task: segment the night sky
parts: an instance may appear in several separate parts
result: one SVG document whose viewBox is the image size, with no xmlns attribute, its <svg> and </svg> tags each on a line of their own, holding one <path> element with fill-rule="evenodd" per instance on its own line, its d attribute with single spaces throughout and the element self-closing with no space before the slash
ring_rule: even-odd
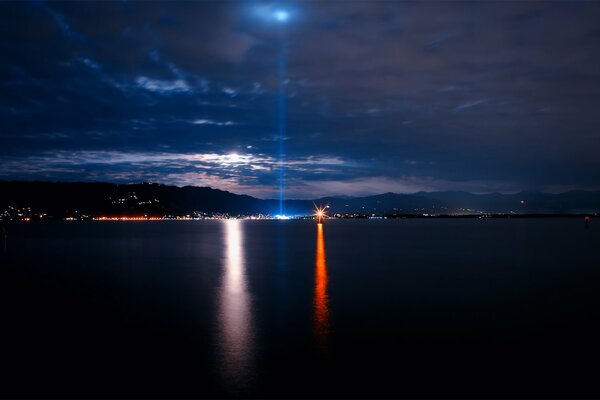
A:
<svg viewBox="0 0 600 400">
<path fill-rule="evenodd" d="M 208 186 L 265 198 L 277 198 L 279 70 L 281 43 L 286 47 L 286 181 L 288 198 L 444 190 L 509 193 L 522 190 L 563 191 L 574 189 L 600 189 L 600 2 L 438 2 L 416 3 L 353 1 L 273 3 L 231 2 L 25 2 L 0 2 L 0 179 L 127 182 L 152 181 L 176 185 Z M 272 15 L 279 9 L 289 13 L 287 22 L 276 21 Z"/>
</svg>

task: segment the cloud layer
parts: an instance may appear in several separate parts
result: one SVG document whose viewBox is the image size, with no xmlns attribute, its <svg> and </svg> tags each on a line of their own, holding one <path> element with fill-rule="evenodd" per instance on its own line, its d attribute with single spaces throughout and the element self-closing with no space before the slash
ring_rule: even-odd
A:
<svg viewBox="0 0 600 400">
<path fill-rule="evenodd" d="M 288 197 L 306 198 L 322 195 L 457 189 L 475 191 L 600 189 L 600 113 L 596 112 L 600 97 L 600 2 L 483 2 L 479 3 L 327 2 L 289 2 L 290 19 L 284 27 L 260 16 L 273 5 L 265 2 L 85 2 L 81 3 L 5 2 L 0 5 L 0 179 L 56 179 L 131 182 L 150 180 L 173 184 L 205 185 L 266 197 L 276 196 L 278 156 L 278 69 L 281 40 L 285 41 L 287 120 L 285 152 Z"/>
</svg>

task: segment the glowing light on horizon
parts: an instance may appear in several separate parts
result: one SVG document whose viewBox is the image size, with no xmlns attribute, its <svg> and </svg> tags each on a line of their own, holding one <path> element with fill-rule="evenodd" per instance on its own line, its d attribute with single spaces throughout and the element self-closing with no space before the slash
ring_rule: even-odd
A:
<svg viewBox="0 0 600 400">
<path fill-rule="evenodd" d="M 157 221 L 164 220 L 164 217 L 141 216 L 102 216 L 100 217 L 94 217 L 93 220 L 100 221 Z M 192 218 L 181 217 L 177 217 L 177 219 L 190 219 Z M 75 220 L 73 217 L 65 219 L 68 220 Z"/>
<path fill-rule="evenodd" d="M 327 218 L 327 215 L 326 210 L 328 207 L 329 206 L 322 207 L 318 207 L 315 205 L 314 217 L 316 218 L 318 224 L 322 224 L 325 218 Z"/>
</svg>

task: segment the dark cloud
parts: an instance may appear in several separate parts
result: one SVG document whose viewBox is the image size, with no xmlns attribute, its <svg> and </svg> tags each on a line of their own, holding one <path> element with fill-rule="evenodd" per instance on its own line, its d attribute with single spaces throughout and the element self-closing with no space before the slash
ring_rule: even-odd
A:
<svg viewBox="0 0 600 400">
<path fill-rule="evenodd" d="M 285 142 L 289 196 L 300 197 L 340 193 L 359 194 L 393 191 L 460 189 L 475 191 L 558 190 L 600 187 L 600 115 L 597 111 L 600 93 L 599 2 L 293 2 L 285 4 L 291 19 L 283 28 L 262 17 L 275 9 L 274 3 L 232 2 L 46 2 L 0 2 L 0 178 L 130 181 L 153 180 L 177 184 L 204 184 L 268 197 L 275 195 L 277 154 L 278 61 L 282 38 L 287 58 L 287 126 Z"/>
</svg>

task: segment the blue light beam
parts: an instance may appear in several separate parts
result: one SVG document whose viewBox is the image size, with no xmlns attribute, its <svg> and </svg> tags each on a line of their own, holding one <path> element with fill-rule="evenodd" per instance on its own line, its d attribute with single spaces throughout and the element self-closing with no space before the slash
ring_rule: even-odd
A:
<svg viewBox="0 0 600 400">
<path fill-rule="evenodd" d="M 278 170 L 279 198 L 279 212 L 278 217 L 285 217 L 285 160 L 286 156 L 285 151 L 286 125 L 286 92 L 285 88 L 286 82 L 286 65 L 285 26 L 293 17 L 295 13 L 293 10 L 276 8 L 272 5 L 264 5 L 253 8 L 255 15 L 264 21 L 270 23 L 274 23 L 280 26 L 279 35 L 280 44 L 279 55 L 279 81 L 278 114 L 279 154 Z"/>
<path fill-rule="evenodd" d="M 286 132 L 286 107 L 285 74 L 286 64 L 285 43 L 282 34 L 280 41 L 279 74 L 279 215 L 284 216 L 285 214 L 285 143 L 284 143 Z M 285 18 L 287 19 L 287 13 Z"/>
</svg>

